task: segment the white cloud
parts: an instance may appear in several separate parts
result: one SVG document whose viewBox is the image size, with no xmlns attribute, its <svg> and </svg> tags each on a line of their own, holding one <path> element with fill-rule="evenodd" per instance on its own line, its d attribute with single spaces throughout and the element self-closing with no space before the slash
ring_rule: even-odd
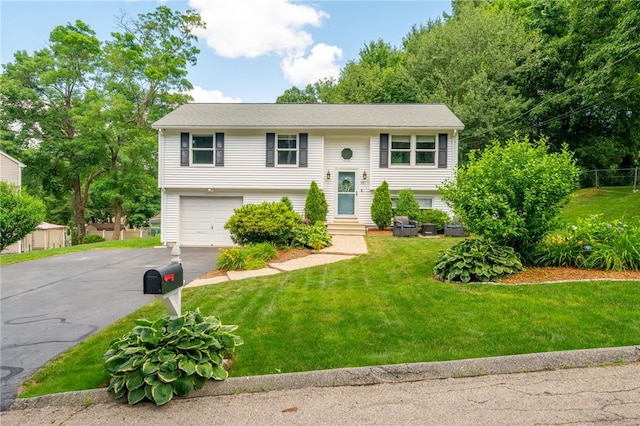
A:
<svg viewBox="0 0 640 426">
<path fill-rule="evenodd" d="M 326 78 L 338 78 L 340 74 L 340 67 L 336 64 L 336 60 L 342 59 L 342 50 L 336 46 L 331 46 L 323 43 L 319 43 L 312 48 L 308 57 L 298 56 L 290 56 L 283 59 L 281 66 L 287 80 L 295 85 L 305 85 Z"/>
<path fill-rule="evenodd" d="M 313 42 L 311 34 L 304 30 L 305 25 L 320 26 L 323 19 L 330 16 L 326 13 L 307 5 L 292 3 L 287 0 L 228 0 L 222 1 L 200 0 L 190 0 L 189 5 L 199 12 L 207 28 L 196 32 L 197 36 L 205 39 L 207 44 L 219 55 L 231 58 L 244 57 L 253 58 L 271 53 L 275 53 L 281 55 L 304 52 Z"/>
<path fill-rule="evenodd" d="M 203 88 L 199 86 L 194 86 L 194 88 L 188 92 L 193 98 L 193 102 L 198 103 L 238 103 L 242 102 L 240 98 L 234 98 L 229 96 L 225 96 L 221 91 L 215 90 L 208 90 Z"/>
</svg>

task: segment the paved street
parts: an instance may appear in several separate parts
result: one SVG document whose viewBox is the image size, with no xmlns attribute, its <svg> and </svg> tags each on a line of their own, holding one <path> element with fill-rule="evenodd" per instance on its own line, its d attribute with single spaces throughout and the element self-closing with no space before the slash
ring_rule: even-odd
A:
<svg viewBox="0 0 640 426">
<path fill-rule="evenodd" d="M 67 425 L 173 425 L 177 424 L 220 425 L 466 425 L 577 425 L 598 424 L 634 426 L 640 424 L 640 363 L 618 366 L 577 368 L 527 373 L 485 375 L 478 377 L 425 380 L 401 383 L 386 383 L 367 386 L 343 386 L 317 387 L 216 396 L 177 398 L 160 408 L 148 402 L 131 406 L 121 402 L 85 404 L 86 398 L 79 398 L 74 405 L 54 404 L 2 412 L 2 426 L 16 426 L 62 424 Z"/>
<path fill-rule="evenodd" d="M 2 387 L 1 406 L 4 411 L 15 397 L 18 386 L 37 369 L 54 356 L 68 349 L 92 334 L 138 308 L 154 300 L 154 295 L 143 295 L 142 279 L 145 271 L 168 263 L 171 259 L 171 250 L 167 248 L 92 250 L 0 267 L 1 321 L 1 345 L 0 354 L 2 375 L 1 382 Z M 214 268 L 218 250 L 213 248 L 186 248 L 181 251 L 186 283 Z"/>
</svg>

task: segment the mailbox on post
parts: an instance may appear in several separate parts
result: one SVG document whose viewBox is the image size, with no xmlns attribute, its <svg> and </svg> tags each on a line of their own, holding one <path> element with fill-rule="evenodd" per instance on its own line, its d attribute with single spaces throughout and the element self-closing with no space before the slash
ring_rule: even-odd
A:
<svg viewBox="0 0 640 426">
<path fill-rule="evenodd" d="M 184 282 L 183 275 L 183 269 L 181 263 L 172 263 L 165 266 L 159 267 L 155 269 L 151 269 L 145 272 L 143 280 L 143 294 L 150 294 L 165 295 L 183 286 Z"/>
</svg>

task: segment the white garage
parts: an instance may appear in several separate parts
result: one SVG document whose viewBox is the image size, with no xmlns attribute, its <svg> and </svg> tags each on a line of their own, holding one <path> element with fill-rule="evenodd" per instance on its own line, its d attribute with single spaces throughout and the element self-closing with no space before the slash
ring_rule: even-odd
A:
<svg viewBox="0 0 640 426">
<path fill-rule="evenodd" d="M 180 230 L 181 236 L 180 241 L 182 246 L 230 246 L 234 245 L 230 237 L 229 231 L 224 229 L 224 225 L 233 214 L 235 208 L 240 208 L 243 204 L 242 197 L 181 197 L 180 216 Z"/>
</svg>

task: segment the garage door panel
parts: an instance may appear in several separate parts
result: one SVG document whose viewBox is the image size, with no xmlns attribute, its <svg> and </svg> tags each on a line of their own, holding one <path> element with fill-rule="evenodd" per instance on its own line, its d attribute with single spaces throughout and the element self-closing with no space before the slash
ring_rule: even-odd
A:
<svg viewBox="0 0 640 426">
<path fill-rule="evenodd" d="M 185 246 L 229 246 L 233 245 L 228 231 L 223 226 L 234 213 L 234 209 L 242 206 L 242 197 L 181 197 L 181 244 Z"/>
</svg>

